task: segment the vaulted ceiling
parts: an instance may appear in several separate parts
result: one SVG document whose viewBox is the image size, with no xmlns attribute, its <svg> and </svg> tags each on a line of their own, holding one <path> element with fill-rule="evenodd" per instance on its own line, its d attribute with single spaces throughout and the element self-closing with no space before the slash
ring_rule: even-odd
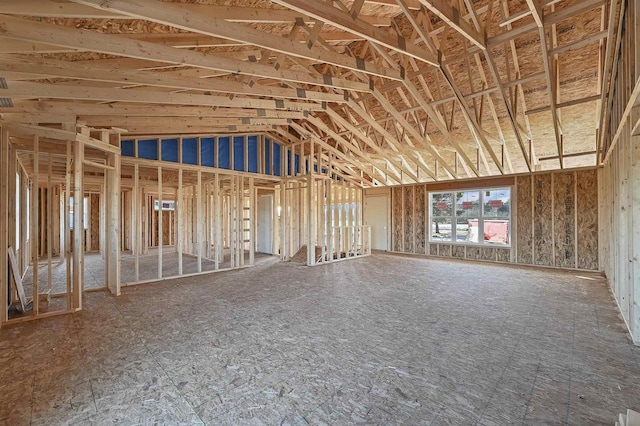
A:
<svg viewBox="0 0 640 426">
<path fill-rule="evenodd" d="M 51 126 L 77 122 L 93 128 L 122 128 L 132 135 L 170 135 L 265 132 L 286 143 L 309 139 L 332 147 L 363 164 L 362 170 L 383 184 L 446 180 L 595 165 L 598 161 L 598 132 L 611 66 L 611 40 L 616 34 L 618 1 L 599 0 L 238 0 L 185 2 L 149 0 L 18 0 L 0 2 L 0 79 L 0 115 L 2 122 Z"/>
</svg>

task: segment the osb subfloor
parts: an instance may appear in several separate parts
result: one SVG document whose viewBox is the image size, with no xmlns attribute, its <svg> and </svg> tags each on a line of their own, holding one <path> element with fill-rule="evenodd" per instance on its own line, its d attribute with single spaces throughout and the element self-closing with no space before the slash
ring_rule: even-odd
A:
<svg viewBox="0 0 640 426">
<path fill-rule="evenodd" d="M 369 257 L 312 268 L 293 263 L 263 262 L 253 268 L 125 288 L 118 299 L 101 292 L 86 294 L 84 312 L 13 326 L 0 330 L 0 418 L 7 424 L 295 424 L 424 424 L 429 425 L 614 424 L 618 413 L 628 408 L 640 410 L 640 348 L 631 346 L 604 280 L 594 274 L 547 271 L 478 263 L 377 254 Z"/>
</svg>

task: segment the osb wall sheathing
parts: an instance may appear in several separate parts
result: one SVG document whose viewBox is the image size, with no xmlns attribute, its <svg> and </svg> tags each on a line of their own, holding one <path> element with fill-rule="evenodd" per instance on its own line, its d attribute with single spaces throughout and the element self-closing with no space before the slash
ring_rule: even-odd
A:
<svg viewBox="0 0 640 426">
<path fill-rule="evenodd" d="M 537 174 L 533 176 L 534 206 L 534 265 L 553 266 L 553 243 L 552 210 L 552 178 L 550 173 L 548 174 Z"/>
<path fill-rule="evenodd" d="M 532 264 L 532 228 L 531 224 L 532 214 L 532 199 L 531 195 L 532 185 L 532 176 L 518 176 L 516 182 L 516 193 L 517 191 L 515 214 L 517 224 L 515 231 L 515 239 L 517 243 L 517 253 L 516 262 L 526 264 Z"/>
<path fill-rule="evenodd" d="M 577 260 L 579 268 L 597 270 L 598 268 L 598 203 L 597 180 L 597 170 L 592 170 L 578 171 L 576 176 L 577 184 L 577 250 Z"/>
<path fill-rule="evenodd" d="M 394 187 L 392 190 L 392 235 L 393 251 L 403 251 L 403 240 L 402 217 L 403 212 L 402 205 L 402 187 Z"/>
<path fill-rule="evenodd" d="M 597 179 L 595 169 L 576 171 L 540 173 L 516 177 L 513 195 L 515 203 L 512 212 L 512 221 L 515 225 L 511 236 L 517 249 L 500 247 L 428 243 L 428 218 L 426 210 L 428 203 L 428 193 L 424 185 L 392 188 L 393 208 L 392 231 L 394 235 L 394 251 L 449 257 L 555 267 L 598 270 L 598 244 Z M 415 240 L 406 234 L 411 229 L 415 230 Z M 424 218 L 424 228 L 419 224 Z M 424 246 L 421 240 L 424 236 Z"/>
<path fill-rule="evenodd" d="M 91 238 L 91 246 L 88 250 L 95 251 L 100 250 L 100 194 L 90 194 L 90 218 L 91 226 L 90 224 Z"/>
<path fill-rule="evenodd" d="M 414 243 L 414 231 L 413 220 L 415 208 L 413 198 L 414 195 L 413 186 L 408 186 L 403 188 L 404 204 L 404 252 L 415 252 Z"/>
<path fill-rule="evenodd" d="M 554 205 L 554 236 L 555 266 L 572 268 L 575 267 L 575 204 L 575 173 L 571 172 L 564 173 L 554 173 L 553 185 Z"/>
<path fill-rule="evenodd" d="M 414 229 L 415 235 L 415 252 L 421 254 L 425 254 L 426 240 L 427 240 L 426 231 L 426 189 L 424 185 L 418 185 L 414 187 L 415 207 L 415 215 L 414 219 L 415 223 Z"/>
</svg>

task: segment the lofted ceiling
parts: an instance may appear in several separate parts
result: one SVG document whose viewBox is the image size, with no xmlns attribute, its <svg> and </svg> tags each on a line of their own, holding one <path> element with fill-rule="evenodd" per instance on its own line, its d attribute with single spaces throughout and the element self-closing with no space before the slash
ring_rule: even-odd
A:
<svg viewBox="0 0 640 426">
<path fill-rule="evenodd" d="M 120 128 L 135 136 L 265 132 L 287 144 L 307 140 L 330 145 L 363 165 L 360 171 L 378 185 L 459 179 L 596 165 L 598 161 L 598 132 L 611 64 L 611 39 L 616 35 L 617 0 L 218 0 L 188 2 L 148 0 L 12 0 L 0 2 L 0 79 L 7 88 L 0 88 L 0 122 L 52 126 L 75 122 L 93 128 Z M 342 166 L 353 169 L 353 161 Z"/>
</svg>

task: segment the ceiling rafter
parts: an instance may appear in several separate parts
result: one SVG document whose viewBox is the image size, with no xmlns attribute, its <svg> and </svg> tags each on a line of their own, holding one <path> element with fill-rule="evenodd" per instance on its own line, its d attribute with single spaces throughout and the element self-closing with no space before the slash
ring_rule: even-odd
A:
<svg viewBox="0 0 640 426">
<path fill-rule="evenodd" d="M 75 46 L 97 52 L 145 60 L 152 60 L 177 65 L 188 66 L 275 79 L 315 85 L 334 87 L 352 90 L 368 91 L 368 86 L 362 83 L 333 78 L 320 78 L 304 73 L 288 70 L 275 70 L 270 66 L 235 60 L 223 57 L 208 55 L 203 53 L 158 45 L 154 43 L 132 40 L 122 36 L 110 34 L 102 34 L 87 30 L 70 28 L 6 16 L 0 16 L 0 24 L 3 29 L 2 36 L 12 38 L 37 42 L 45 42 L 56 45 L 71 47 Z"/>
<path fill-rule="evenodd" d="M 564 151 L 561 134 L 559 127 L 559 120 L 556 106 L 557 100 L 557 91 L 558 89 L 556 79 L 555 66 L 550 62 L 547 36 L 544 23 L 543 12 L 536 0 L 526 0 L 536 24 L 538 28 L 539 36 L 541 44 L 542 60 L 544 68 L 548 94 L 549 95 L 550 109 L 557 148 L 558 158 L 560 169 L 564 168 Z"/>
<path fill-rule="evenodd" d="M 227 21 L 204 9 L 198 13 L 192 12 L 178 4 L 162 2 L 155 0 L 138 0 L 134 2 L 123 0 L 72 0 L 72 1 L 101 9 L 112 10 L 134 17 L 210 36 L 219 37 L 250 44 L 281 53 L 331 64 L 349 69 L 353 69 L 370 74 L 392 79 L 402 79 L 400 74 L 373 65 L 362 60 L 353 60 L 342 55 L 332 52 L 315 48 L 308 48 L 292 40 L 280 37 L 274 34 L 269 34 L 250 27 Z"/>
</svg>

